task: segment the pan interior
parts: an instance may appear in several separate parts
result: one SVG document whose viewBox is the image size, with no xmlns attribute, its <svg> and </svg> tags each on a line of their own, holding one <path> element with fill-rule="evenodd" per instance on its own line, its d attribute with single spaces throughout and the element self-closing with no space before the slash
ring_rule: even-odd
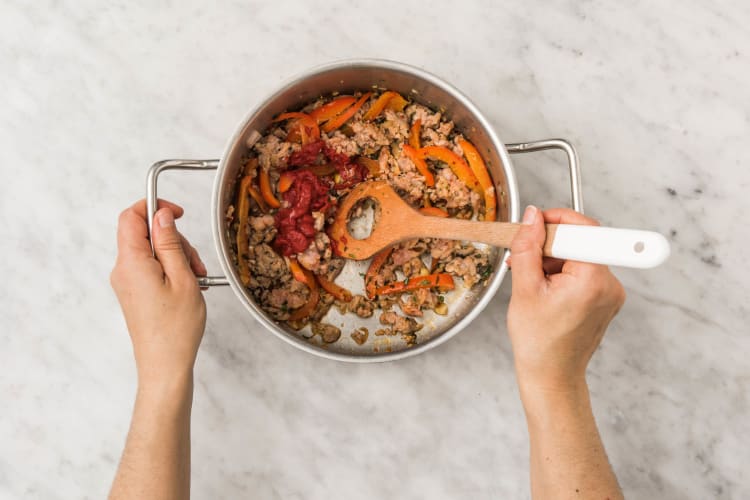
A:
<svg viewBox="0 0 750 500">
<path fill-rule="evenodd" d="M 309 340 L 282 323 L 275 322 L 254 303 L 249 293 L 241 286 L 234 262 L 224 216 L 229 204 L 233 203 L 235 187 L 244 157 L 252 146 L 270 126 L 272 118 L 280 113 L 299 109 L 322 96 L 338 93 L 343 94 L 374 89 L 396 91 L 416 102 L 442 112 L 480 151 L 492 176 L 498 195 L 498 221 L 510 220 L 512 194 L 508 186 L 514 186 L 510 162 L 503 146 L 466 98 L 437 78 L 420 70 L 399 64 L 380 61 L 369 61 L 360 63 L 341 63 L 317 70 L 294 80 L 251 112 L 230 142 L 217 174 L 214 200 L 216 237 L 223 266 L 232 287 L 246 305 L 267 328 L 299 348 L 324 356 L 353 361 L 379 361 L 421 352 L 455 334 L 473 319 L 496 291 L 506 270 L 502 249 L 489 249 L 494 272 L 485 285 L 468 290 L 461 288 L 459 279 L 456 290 L 446 296 L 450 314 L 442 317 L 429 310 L 420 320 L 425 325 L 417 334 L 417 346 L 409 346 L 398 336 L 374 336 L 375 331 L 381 328 L 376 314 L 371 318 L 364 319 L 352 314 L 341 315 L 334 306 L 324 320 L 342 329 L 341 339 L 331 344 L 324 344 L 318 335 Z M 363 280 L 369 261 L 348 261 L 336 282 L 354 293 L 364 293 Z M 370 333 L 369 339 L 361 347 L 349 335 L 358 327 L 366 327 Z"/>
</svg>

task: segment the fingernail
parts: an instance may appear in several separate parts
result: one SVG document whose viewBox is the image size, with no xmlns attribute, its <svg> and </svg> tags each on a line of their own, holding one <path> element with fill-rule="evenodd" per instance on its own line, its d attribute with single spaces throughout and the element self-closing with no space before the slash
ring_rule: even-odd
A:
<svg viewBox="0 0 750 500">
<path fill-rule="evenodd" d="M 158 219 L 160 227 L 165 228 L 174 226 L 174 215 L 170 209 L 162 209 L 158 214 Z"/>
<path fill-rule="evenodd" d="M 536 207 L 530 204 L 525 210 L 522 220 L 522 224 L 527 225 L 531 225 L 535 222 L 537 211 L 538 211 Z"/>
</svg>

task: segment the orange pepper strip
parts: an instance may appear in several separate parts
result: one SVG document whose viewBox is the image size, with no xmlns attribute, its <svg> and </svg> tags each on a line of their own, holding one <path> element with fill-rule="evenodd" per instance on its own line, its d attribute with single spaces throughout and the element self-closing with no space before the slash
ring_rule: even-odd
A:
<svg viewBox="0 0 750 500">
<path fill-rule="evenodd" d="M 316 141 L 320 138 L 320 130 L 317 122 L 310 115 L 299 112 L 291 112 L 287 113 L 283 113 L 278 116 L 272 121 L 275 122 L 291 119 L 297 119 L 301 126 L 299 132 L 303 144 Z M 294 138 L 295 136 L 293 131 L 290 131 L 288 137 Z"/>
<path fill-rule="evenodd" d="M 288 171 L 284 171 L 286 172 L 281 173 L 277 187 L 279 193 L 283 193 L 289 190 L 294 180 L 294 176 Z"/>
<path fill-rule="evenodd" d="M 411 146 L 416 150 L 421 149 L 420 133 L 421 135 L 421 119 L 416 119 L 412 125 L 411 125 L 409 138 L 408 141 Z"/>
<path fill-rule="evenodd" d="M 420 157 L 424 159 L 430 159 L 442 161 L 448 164 L 451 169 L 462 182 L 472 189 L 476 191 L 480 194 L 483 194 L 476 177 L 465 160 L 446 147 L 440 146 L 427 146 L 418 150 Z"/>
<path fill-rule="evenodd" d="M 453 290 L 455 286 L 452 276 L 447 273 L 437 273 L 424 276 L 419 276 L 393 283 L 380 287 L 376 291 L 376 295 L 385 295 L 405 292 L 425 288 L 437 288 L 441 291 Z"/>
<path fill-rule="evenodd" d="M 363 166 L 368 169 L 369 175 L 372 177 L 377 177 L 380 173 L 380 163 L 376 160 L 363 156 L 358 156 L 355 161 L 359 164 Z"/>
<path fill-rule="evenodd" d="M 310 294 L 307 302 L 302 306 L 293 312 L 288 319 L 292 321 L 301 320 L 311 315 L 314 311 L 320 297 L 318 286 L 313 274 L 308 270 L 301 267 L 295 259 L 289 259 L 289 266 L 295 279 L 307 285 L 310 290 Z"/>
<path fill-rule="evenodd" d="M 269 171 L 265 169 L 261 168 L 259 174 L 259 182 L 260 192 L 267 205 L 273 208 L 280 208 L 280 202 L 275 197 L 271 188 L 270 183 Z"/>
<path fill-rule="evenodd" d="M 324 276 L 316 275 L 315 277 L 322 288 L 332 295 L 337 299 L 343 302 L 350 302 L 353 297 L 349 291 L 333 282 L 328 280 Z"/>
<path fill-rule="evenodd" d="M 347 108 L 356 102 L 356 98 L 352 96 L 342 96 L 309 112 L 309 116 L 316 120 L 317 123 L 320 124 L 333 118 L 340 114 Z"/>
<path fill-rule="evenodd" d="M 405 108 L 408 103 L 409 102 L 396 92 L 395 95 L 387 102 L 386 108 L 396 111 L 401 111 Z"/>
<path fill-rule="evenodd" d="M 449 213 L 440 208 L 436 207 L 423 207 L 418 210 L 424 215 L 446 218 L 449 217 Z"/>
<path fill-rule="evenodd" d="M 296 280 L 306 285 L 311 288 L 312 287 L 308 280 L 308 276 L 305 271 L 295 258 L 290 258 L 288 261 L 288 265 L 293 276 Z"/>
<path fill-rule="evenodd" d="M 469 165 L 477 179 L 480 186 L 483 192 L 485 204 L 485 221 L 496 221 L 497 203 L 496 192 L 491 178 L 484 162 L 476 148 L 469 141 L 463 140 L 458 141 L 464 153 Z"/>
<path fill-rule="evenodd" d="M 420 155 L 418 150 L 407 144 L 403 144 L 403 151 L 408 158 L 411 159 L 419 171 L 421 175 L 423 175 L 425 179 L 425 184 L 428 186 L 434 186 L 435 182 L 433 174 L 430 171 L 424 158 Z"/>
<path fill-rule="evenodd" d="M 369 266 L 365 276 L 365 288 L 368 298 L 373 299 L 376 295 L 376 290 L 375 277 L 379 274 L 380 270 L 387 261 L 391 254 L 393 249 L 392 248 L 388 248 L 376 254 L 373 258 Z"/>
<path fill-rule="evenodd" d="M 247 191 L 250 196 L 255 200 L 258 205 L 260 209 L 264 213 L 268 211 L 268 207 L 265 201 L 260 193 L 252 186 L 248 186 Z"/>
<path fill-rule="evenodd" d="M 325 123 L 322 128 L 325 133 L 334 131 L 340 127 L 356 114 L 356 113 L 364 104 L 368 100 L 372 93 L 371 92 L 367 92 L 359 98 L 359 100 L 335 118 L 332 119 Z"/>
<path fill-rule="evenodd" d="M 385 108 L 391 99 L 398 95 L 398 93 L 391 91 L 386 91 L 378 97 L 378 98 L 363 117 L 364 120 L 368 121 L 373 119 L 380 115 L 380 114 Z"/>
<path fill-rule="evenodd" d="M 253 178 L 248 174 L 241 179 L 238 194 L 238 198 L 235 205 L 237 211 L 238 221 L 238 227 L 236 236 L 237 250 L 237 258 L 240 277 L 243 285 L 248 286 L 250 283 L 250 273 L 248 264 L 246 258 L 249 250 L 248 231 L 249 200 L 247 195 Z"/>
</svg>

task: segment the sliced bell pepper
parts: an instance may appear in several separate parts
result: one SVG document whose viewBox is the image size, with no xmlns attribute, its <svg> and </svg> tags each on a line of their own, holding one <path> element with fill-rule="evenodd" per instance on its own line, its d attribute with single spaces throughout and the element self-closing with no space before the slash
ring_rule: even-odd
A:
<svg viewBox="0 0 750 500">
<path fill-rule="evenodd" d="M 393 248 L 388 248 L 376 254 L 373 258 L 369 266 L 365 276 L 365 290 L 368 298 L 373 299 L 376 295 L 376 286 L 375 279 L 383 266 L 389 258 L 392 252 Z"/>
<path fill-rule="evenodd" d="M 334 131 L 340 127 L 356 114 L 357 111 L 361 108 L 371 95 L 371 92 L 367 92 L 359 98 L 359 99 L 356 103 L 352 105 L 339 115 L 325 123 L 322 128 L 325 133 Z"/>
<path fill-rule="evenodd" d="M 332 295 L 340 301 L 345 302 L 350 302 L 353 297 L 349 291 L 333 282 L 328 280 L 324 277 L 319 275 L 315 275 L 315 277 L 322 288 Z"/>
<path fill-rule="evenodd" d="M 359 164 L 363 166 L 368 170 L 370 177 L 377 177 L 380 173 L 380 163 L 376 160 L 369 158 L 365 156 L 358 156 L 355 161 Z"/>
<path fill-rule="evenodd" d="M 377 98 L 363 118 L 363 119 L 368 121 L 374 119 L 379 116 L 386 107 L 396 111 L 401 111 L 409 102 L 400 95 L 400 94 L 394 91 L 386 91 Z"/>
<path fill-rule="evenodd" d="M 496 191 L 491 178 L 484 162 L 481 156 L 475 147 L 467 140 L 461 139 L 458 142 L 463 151 L 468 163 L 476 178 L 481 188 L 485 203 L 485 212 L 484 221 L 496 221 L 497 204 Z"/>
<path fill-rule="evenodd" d="M 457 177 L 469 187 L 478 192 L 481 196 L 482 191 L 476 177 L 465 160 L 457 155 L 449 149 L 443 146 L 426 146 L 418 150 L 420 158 L 427 159 L 438 160 L 446 163 Z"/>
<path fill-rule="evenodd" d="M 420 133 L 421 135 L 421 119 L 416 119 L 410 128 L 410 133 L 408 141 L 411 146 L 416 150 L 421 149 Z"/>
<path fill-rule="evenodd" d="M 279 200 L 275 197 L 271 187 L 270 182 L 269 171 L 265 169 L 261 168 L 259 174 L 259 182 L 260 192 L 267 205 L 273 208 L 278 208 L 281 206 Z"/>
<path fill-rule="evenodd" d="M 292 130 L 288 134 L 287 138 L 295 138 L 298 133 L 302 143 L 307 144 L 319 140 L 320 136 L 320 130 L 317 121 L 307 114 L 299 112 L 291 112 L 287 113 L 282 113 L 271 121 L 276 122 L 291 119 L 296 119 L 301 126 L 297 127 L 292 126 Z M 295 127 L 299 132 L 294 132 Z"/>
<path fill-rule="evenodd" d="M 424 276 L 419 276 L 393 283 L 380 287 L 376 291 L 376 295 L 385 295 L 405 292 L 425 288 L 436 288 L 440 291 L 454 290 L 455 286 L 452 276 L 447 273 L 437 273 Z"/>
<path fill-rule="evenodd" d="M 418 151 L 408 144 L 404 144 L 403 147 L 404 154 L 413 162 L 420 173 L 425 179 L 425 184 L 428 186 L 435 186 L 435 180 L 433 174 L 429 169 L 425 160 L 419 153 Z"/>
<path fill-rule="evenodd" d="M 356 102 L 356 98 L 352 96 L 341 96 L 322 106 L 311 111 L 309 114 L 319 124 L 327 121 L 335 117 L 341 113 L 347 108 Z"/>
<path fill-rule="evenodd" d="M 445 218 L 449 217 L 449 213 L 439 207 L 423 207 L 418 210 L 423 215 L 439 217 Z"/>
<path fill-rule="evenodd" d="M 238 194 L 238 198 L 235 205 L 237 211 L 238 223 L 238 227 L 236 236 L 238 269 L 243 285 L 249 286 L 251 280 L 249 267 L 246 260 L 249 249 L 248 232 L 249 201 L 248 196 L 248 189 L 251 188 L 252 176 L 246 175 L 241 179 Z"/>
<path fill-rule="evenodd" d="M 305 273 L 305 269 L 301 266 L 295 258 L 288 258 L 288 265 L 293 276 L 296 280 L 306 285 L 311 288 L 315 284 L 310 282 L 309 276 Z"/>
<path fill-rule="evenodd" d="M 387 102 L 386 108 L 396 111 L 401 111 L 405 108 L 408 103 L 409 102 L 396 92 L 395 95 Z"/>
<path fill-rule="evenodd" d="M 308 300 L 304 305 L 292 312 L 289 318 L 290 321 L 297 321 L 309 317 L 314 311 L 320 297 L 318 286 L 314 276 L 312 272 L 300 266 L 296 259 L 289 259 L 288 263 L 293 276 L 297 280 L 307 285 L 310 290 L 310 294 Z"/>
<path fill-rule="evenodd" d="M 259 191 L 252 186 L 248 186 L 247 189 L 248 194 L 253 198 L 258 205 L 260 209 L 264 213 L 268 211 L 268 207 L 265 201 Z"/>
</svg>

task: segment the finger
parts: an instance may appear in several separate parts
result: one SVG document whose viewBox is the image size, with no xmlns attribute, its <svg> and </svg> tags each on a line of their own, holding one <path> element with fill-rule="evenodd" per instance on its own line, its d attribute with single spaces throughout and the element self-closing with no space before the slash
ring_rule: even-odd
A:
<svg viewBox="0 0 750 500">
<path fill-rule="evenodd" d="M 184 280 L 189 279 L 194 281 L 195 277 L 191 269 L 187 258 L 183 249 L 181 236 L 176 227 L 173 213 L 170 208 L 164 208 L 157 211 L 154 218 L 153 236 L 153 242 L 156 256 L 161 264 L 168 279 L 178 282 L 184 282 Z"/>
<path fill-rule="evenodd" d="M 540 211 L 535 206 L 528 206 L 524 214 L 521 226 L 511 245 L 511 249 L 513 268 L 512 293 L 536 293 L 545 281 L 542 265 L 542 249 L 546 235 L 544 221 Z"/>
<path fill-rule="evenodd" d="M 554 208 L 543 211 L 545 223 L 556 224 L 594 225 L 598 226 L 600 224 L 597 220 L 584 215 L 571 209 L 563 208 Z"/>
<path fill-rule="evenodd" d="M 196 276 L 205 276 L 207 272 L 206 268 L 198 252 L 180 232 L 182 247 L 191 268 Z"/>
<path fill-rule="evenodd" d="M 119 253 L 128 253 L 139 254 L 145 256 L 152 256 L 151 249 L 148 238 L 148 230 L 146 222 L 146 204 L 145 200 L 140 200 L 120 214 L 117 233 L 118 249 Z M 182 208 L 169 202 L 163 200 L 159 200 L 158 204 L 160 208 L 168 208 L 172 211 L 175 218 L 179 218 L 184 212 Z"/>
<path fill-rule="evenodd" d="M 175 219 L 179 219 L 184 213 L 184 209 L 180 206 L 172 202 L 158 198 L 157 203 L 157 211 L 162 208 L 171 208 Z M 141 199 L 132 205 L 131 209 L 132 207 L 136 212 L 136 213 L 145 219 L 146 218 L 147 206 L 145 199 Z"/>
<path fill-rule="evenodd" d="M 556 224 L 590 225 L 599 226 L 600 224 L 597 220 L 579 213 L 571 209 L 563 208 L 554 208 L 544 211 L 544 218 L 547 223 Z M 603 270 L 607 270 L 606 266 L 568 260 L 561 262 L 558 273 L 564 273 L 574 275 L 585 279 L 589 279 L 595 274 Z M 550 264 L 550 269 L 555 269 L 558 267 Z M 557 273 L 547 273 L 551 275 Z"/>
</svg>

